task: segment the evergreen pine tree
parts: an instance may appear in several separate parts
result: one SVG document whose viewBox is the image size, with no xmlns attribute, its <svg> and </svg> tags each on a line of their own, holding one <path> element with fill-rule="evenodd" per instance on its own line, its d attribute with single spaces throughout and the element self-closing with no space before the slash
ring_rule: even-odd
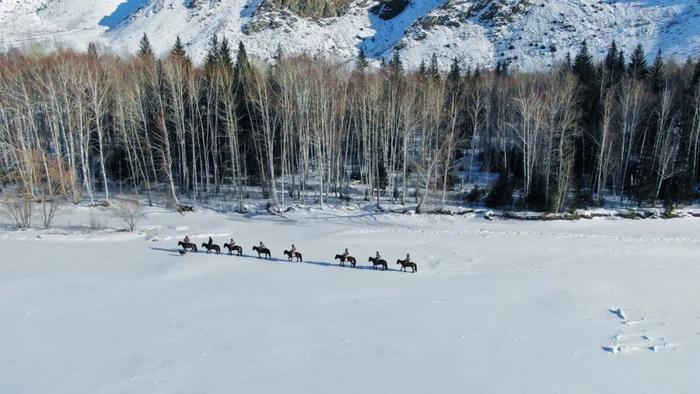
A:
<svg viewBox="0 0 700 394">
<path fill-rule="evenodd" d="M 137 53 L 140 58 L 147 59 L 154 59 L 154 53 L 151 45 L 146 33 L 144 33 L 139 43 L 139 49 Z"/>
<path fill-rule="evenodd" d="M 700 83 L 700 60 L 697 60 L 695 64 L 691 85 L 695 89 Z"/>
<path fill-rule="evenodd" d="M 420 64 L 419 67 L 419 71 L 418 69 L 419 74 L 424 75 L 428 74 L 427 73 L 427 69 L 426 66 L 425 61 L 426 60 L 422 59 Z"/>
<path fill-rule="evenodd" d="M 238 84 L 243 82 L 249 78 L 252 72 L 250 63 L 247 56 L 247 52 L 243 43 L 239 41 L 239 46 L 234 69 L 234 78 Z"/>
<path fill-rule="evenodd" d="M 219 45 L 218 56 L 219 63 L 224 66 L 228 70 L 232 70 L 233 66 L 233 61 L 231 57 L 231 50 L 230 45 L 228 40 L 225 36 Z"/>
<path fill-rule="evenodd" d="M 566 73 L 571 72 L 572 68 L 572 60 L 571 55 L 568 51 L 567 53 L 562 64 L 562 71 Z"/>
<path fill-rule="evenodd" d="M 618 78 L 625 74 L 626 69 L 625 56 L 623 49 L 618 52 L 616 63 L 617 61 L 617 63 L 615 67 L 616 74 Z"/>
<path fill-rule="evenodd" d="M 437 56 L 434 52 L 431 58 L 431 62 L 429 72 L 430 76 L 435 80 L 439 80 L 440 78 L 439 68 Z"/>
<path fill-rule="evenodd" d="M 461 67 L 459 59 L 455 57 L 450 67 L 450 71 L 448 75 L 448 79 L 449 81 L 454 83 L 459 81 L 461 77 Z"/>
<path fill-rule="evenodd" d="M 459 60 L 456 58 L 454 58 L 450 66 L 450 70 L 447 77 L 447 85 L 449 93 L 451 97 L 459 97 L 463 93 L 461 87 L 462 78 L 461 75 L 461 68 Z"/>
<path fill-rule="evenodd" d="M 368 67 L 368 62 L 363 48 L 359 48 L 359 51 L 358 56 L 356 60 L 355 65 L 356 70 L 363 71 Z"/>
<path fill-rule="evenodd" d="M 176 38 L 175 44 L 174 45 L 170 52 L 170 56 L 173 58 L 182 60 L 187 58 L 187 55 L 183 44 L 179 36 L 179 34 Z"/>
<path fill-rule="evenodd" d="M 586 41 L 583 41 L 579 52 L 574 59 L 572 67 L 572 72 L 577 78 L 580 86 L 578 95 L 579 105 L 581 115 L 578 121 L 580 127 L 584 130 L 594 130 L 598 123 L 597 115 L 600 107 L 601 87 L 599 80 L 596 66 L 593 64 L 593 60 L 588 48 Z M 579 143 L 585 146 L 593 146 L 595 143 L 591 136 L 584 133 Z M 580 177 L 584 171 L 589 171 L 586 167 L 588 163 L 584 162 L 579 162 L 579 166 L 574 168 L 576 175 Z M 581 160 L 587 160 L 583 156 Z"/>
<path fill-rule="evenodd" d="M 278 44 L 274 57 L 274 59 L 275 63 L 279 64 L 282 60 L 284 57 L 284 52 L 282 47 L 281 44 Z"/>
<path fill-rule="evenodd" d="M 219 63 L 220 48 L 219 43 L 218 37 L 216 35 L 212 35 L 211 39 L 210 39 L 208 47 L 207 52 L 204 59 L 204 68 L 209 69 L 213 67 Z"/>
<path fill-rule="evenodd" d="M 98 55 L 96 45 L 94 42 L 90 42 L 88 45 L 87 51 L 87 55 L 92 59 L 98 59 Z"/>
<path fill-rule="evenodd" d="M 476 79 L 480 78 L 481 76 L 481 71 L 479 67 L 477 66 L 473 74 L 473 78 Z"/>
<path fill-rule="evenodd" d="M 238 118 L 238 125 L 240 132 L 241 144 L 240 148 L 241 152 L 241 156 L 245 162 L 249 175 L 254 178 L 260 176 L 260 169 L 254 151 L 249 148 L 255 146 L 254 137 L 254 124 L 256 121 L 256 112 L 250 100 L 249 86 L 254 78 L 254 71 L 249 61 L 245 47 L 243 43 L 239 41 L 238 50 L 236 56 L 236 62 L 233 71 L 233 83 L 234 95 L 236 102 L 236 111 Z"/>
<path fill-rule="evenodd" d="M 649 84 L 653 93 L 658 94 L 662 90 L 665 84 L 665 67 L 662 55 L 661 50 L 659 50 L 652 66 L 649 70 L 648 75 Z"/>
<path fill-rule="evenodd" d="M 613 40 L 604 60 L 604 64 L 605 70 L 613 81 L 616 77 L 616 70 L 618 63 L 618 50 L 617 45 L 615 40 Z"/>
<path fill-rule="evenodd" d="M 404 70 L 403 62 L 402 61 L 399 53 L 396 49 L 395 51 L 394 49 L 392 59 L 390 63 L 391 68 L 390 69 L 393 73 L 400 74 L 398 75 L 403 74 Z"/>
<path fill-rule="evenodd" d="M 628 69 L 630 76 L 638 80 L 642 80 L 646 78 L 647 73 L 647 69 L 646 56 L 643 47 L 638 44 L 631 56 L 629 65 Z"/>
<path fill-rule="evenodd" d="M 572 69 L 573 72 L 579 79 L 583 84 L 590 84 L 595 78 L 595 69 L 593 64 L 592 57 L 589 52 L 586 40 L 584 40 L 581 45 L 579 52 L 575 58 Z"/>
</svg>

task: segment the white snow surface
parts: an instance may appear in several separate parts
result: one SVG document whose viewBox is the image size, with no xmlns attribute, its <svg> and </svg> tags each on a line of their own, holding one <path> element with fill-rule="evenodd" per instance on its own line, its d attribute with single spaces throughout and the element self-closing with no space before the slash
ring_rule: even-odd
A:
<svg viewBox="0 0 700 394">
<path fill-rule="evenodd" d="M 447 69 L 454 58 L 460 59 L 466 68 L 492 68 L 499 61 L 507 61 L 512 69 L 531 71 L 554 66 L 569 53 L 576 54 L 582 40 L 586 39 L 594 56 L 601 59 L 613 38 L 628 55 L 638 43 L 644 45 L 651 59 L 660 48 L 665 55 L 679 60 L 700 55 L 700 3 L 696 0 L 551 0 L 539 2 L 532 0 L 413 0 L 401 14 L 390 20 L 382 20 L 369 11 L 375 0 L 356 0 L 341 17 L 314 20 L 301 18 L 284 10 L 271 13 L 258 13 L 259 0 L 107 0 L 96 2 L 81 0 L 4 0 L 0 2 L 0 49 L 30 46 L 37 42 L 45 47 L 70 46 L 84 49 L 89 41 L 95 41 L 118 52 L 134 53 L 142 33 L 147 33 L 158 53 L 162 54 L 171 48 L 176 35 L 180 35 L 194 60 L 200 61 L 204 56 L 209 39 L 214 34 L 245 43 L 251 54 L 263 60 L 272 59 L 280 45 L 286 54 L 305 54 L 351 64 L 362 46 L 376 65 L 380 58 L 390 59 L 394 49 L 399 50 L 407 67 L 414 68 L 436 53 L 441 68 Z M 246 35 L 244 28 L 260 18 L 272 24 Z M 124 17 L 105 24 L 102 19 L 116 14 Z M 499 10 L 492 18 L 491 9 Z"/>
<path fill-rule="evenodd" d="M 17 232 L 4 225 L 0 231 L 0 389 L 7 393 L 429 393 L 696 393 L 700 382 L 696 367 L 700 364 L 700 241 L 698 219 L 650 220 L 595 219 L 582 221 L 490 221 L 472 216 L 434 216 L 378 213 L 362 208 L 333 209 L 299 208 L 282 217 L 263 214 L 238 215 L 203 209 L 185 216 L 162 209 L 148 208 L 133 234 L 125 232 L 111 209 L 64 207 L 53 229 Z M 210 234 L 219 245 L 232 237 L 244 247 L 245 257 L 199 254 L 178 255 L 175 243 L 186 234 L 200 245 Z M 346 247 L 358 258 L 358 268 L 340 267 L 331 258 Z M 373 271 L 366 260 L 378 250 L 389 262 L 390 271 Z M 409 253 L 418 266 L 418 274 L 400 272 L 394 262 Z M 291 263 L 279 257 L 293 242 L 303 254 L 305 263 Z M 251 246 L 263 240 L 275 257 L 266 261 L 251 256 Z"/>
</svg>

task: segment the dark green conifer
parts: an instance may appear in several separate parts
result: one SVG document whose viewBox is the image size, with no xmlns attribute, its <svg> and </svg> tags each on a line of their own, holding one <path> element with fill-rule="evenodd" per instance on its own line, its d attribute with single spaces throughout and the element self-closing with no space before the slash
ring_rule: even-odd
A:
<svg viewBox="0 0 700 394">
<path fill-rule="evenodd" d="M 154 59 L 154 53 L 151 45 L 146 33 L 144 33 L 139 43 L 139 49 L 137 53 L 140 58 L 147 59 Z"/>
<path fill-rule="evenodd" d="M 638 80 L 642 80 L 646 78 L 648 72 L 647 67 L 646 56 L 643 48 L 641 45 L 637 45 L 631 56 L 629 65 L 628 70 L 630 76 Z"/>
</svg>

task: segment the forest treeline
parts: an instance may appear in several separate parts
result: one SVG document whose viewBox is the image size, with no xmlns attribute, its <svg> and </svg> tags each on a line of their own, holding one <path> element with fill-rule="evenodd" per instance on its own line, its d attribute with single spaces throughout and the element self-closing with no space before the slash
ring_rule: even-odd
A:
<svg viewBox="0 0 700 394">
<path fill-rule="evenodd" d="M 700 63 L 695 59 L 679 64 L 659 56 L 649 65 L 641 45 L 628 57 L 613 42 L 605 59 L 595 63 L 584 41 L 577 55 L 550 70 L 537 73 L 510 73 L 505 63 L 493 71 L 465 69 L 457 58 L 448 73 L 440 73 L 435 56 L 415 71 L 405 71 L 398 54 L 378 70 L 369 68 L 362 52 L 352 67 L 302 56 L 286 57 L 280 50 L 273 65 L 250 60 L 242 43 L 235 50 L 226 39 L 212 38 L 203 65 L 193 65 L 179 38 L 168 55 L 157 59 L 145 35 L 137 54 L 127 58 L 100 52 L 93 44 L 85 54 L 66 49 L 50 53 L 11 52 L 0 55 L 0 163 L 3 189 L 38 200 L 60 196 L 76 203 L 86 196 L 93 202 L 97 191 L 107 204 L 116 187 L 152 199 L 156 192 L 176 207 L 182 197 L 197 200 L 219 195 L 234 199 L 242 209 L 250 187 L 260 187 L 273 210 L 293 199 L 323 201 L 329 197 L 348 199 L 351 185 L 363 185 L 365 199 L 406 203 L 445 205 L 448 196 L 494 207 L 515 207 L 556 212 L 569 208 L 604 204 L 612 199 L 643 204 L 688 202 L 695 198 L 700 156 Z M 498 180 L 481 190 L 461 188 L 483 172 L 499 173 Z"/>
</svg>

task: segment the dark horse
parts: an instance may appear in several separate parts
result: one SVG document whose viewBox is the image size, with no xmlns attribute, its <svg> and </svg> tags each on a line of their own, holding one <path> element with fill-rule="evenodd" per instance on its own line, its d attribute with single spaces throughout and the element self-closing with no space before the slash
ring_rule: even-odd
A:
<svg viewBox="0 0 700 394">
<path fill-rule="evenodd" d="M 261 255 L 263 255 L 270 259 L 271 259 L 271 254 L 269 249 L 267 248 L 262 248 L 257 246 L 253 246 L 252 250 L 258 253 L 258 258 L 261 258 Z"/>
<path fill-rule="evenodd" d="M 286 250 L 284 250 L 283 254 L 287 255 L 289 261 L 292 261 L 293 258 L 296 258 L 296 261 L 299 262 L 303 262 L 302 255 L 300 252 L 294 252 Z"/>
<path fill-rule="evenodd" d="M 192 243 L 187 243 L 182 241 L 178 241 L 178 246 L 181 246 L 184 250 L 188 250 L 189 249 L 195 252 L 198 252 L 196 244 Z"/>
<path fill-rule="evenodd" d="M 378 265 L 379 266 L 383 267 L 383 270 L 387 270 L 388 269 L 387 262 L 383 259 L 377 259 L 374 257 L 370 257 L 369 260 L 373 265 L 373 269 L 377 269 Z"/>
<path fill-rule="evenodd" d="M 352 268 L 356 266 L 356 259 L 352 256 L 346 256 L 341 254 L 337 254 L 334 260 L 340 260 L 340 264 L 341 266 L 345 266 L 346 261 L 351 264 Z"/>
<path fill-rule="evenodd" d="M 417 265 L 416 263 L 405 260 L 398 259 L 396 263 L 396 264 L 400 264 L 402 266 L 401 270 L 403 271 L 407 271 L 407 267 L 412 269 L 413 273 L 417 272 Z"/>
<path fill-rule="evenodd" d="M 221 250 L 219 245 L 213 244 L 203 243 L 201 247 L 207 249 L 207 253 L 209 253 L 213 250 L 216 254 L 220 254 Z"/>
<path fill-rule="evenodd" d="M 229 250 L 229 255 L 231 255 L 233 251 L 236 251 L 238 256 L 242 256 L 242 254 L 243 250 L 241 246 L 237 245 L 231 245 L 225 242 L 224 247 L 225 248 Z"/>
</svg>

